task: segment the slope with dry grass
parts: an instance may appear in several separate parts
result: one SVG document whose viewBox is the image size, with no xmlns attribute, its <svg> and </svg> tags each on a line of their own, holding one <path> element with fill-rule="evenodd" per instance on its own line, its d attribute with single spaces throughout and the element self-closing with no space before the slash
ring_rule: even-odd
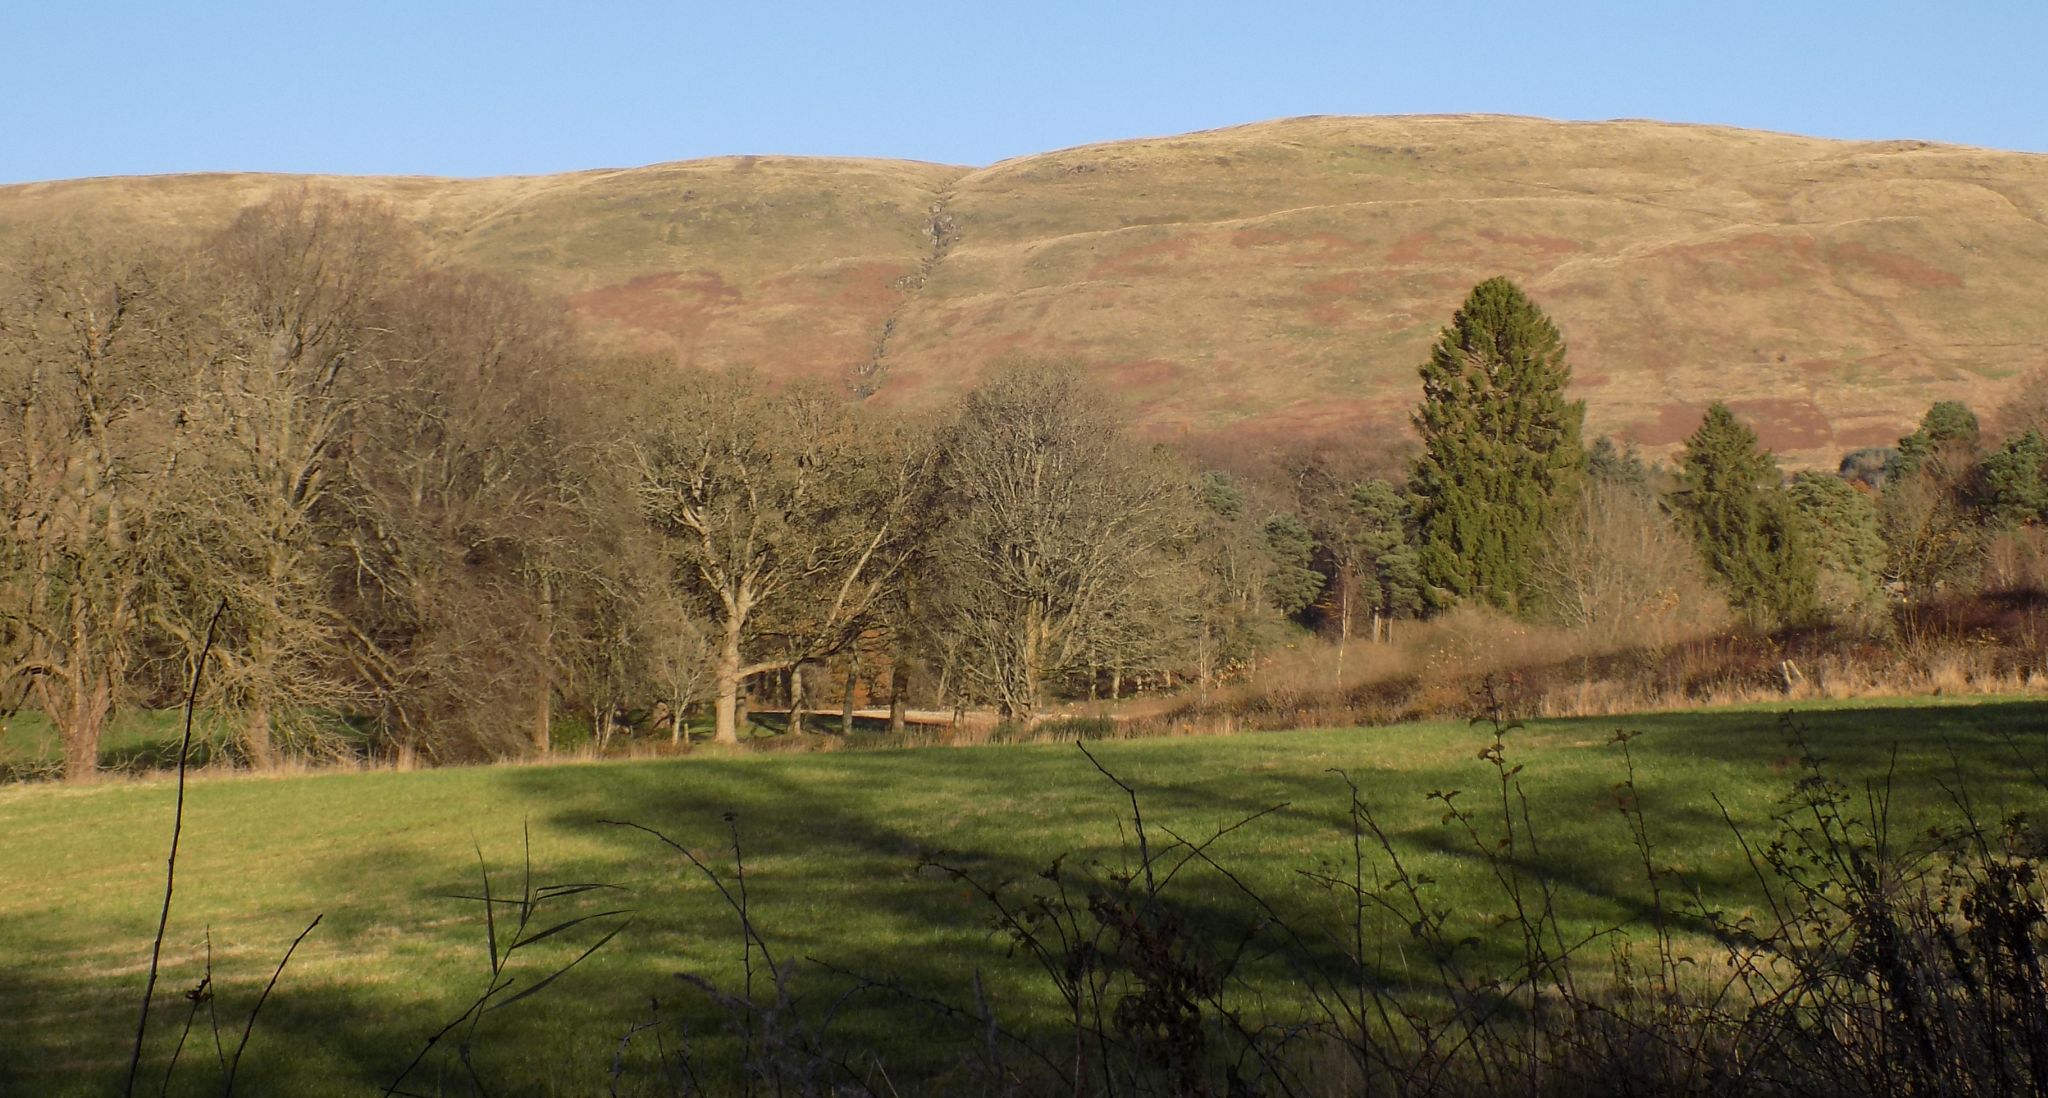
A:
<svg viewBox="0 0 2048 1098">
<path fill-rule="evenodd" d="M 604 338 L 704 367 L 745 362 L 776 375 L 829 377 L 908 409 L 962 390 L 989 361 L 1013 352 L 1073 356 L 1112 379 L 1156 435 L 1282 438 L 1365 429 L 1380 439 L 1403 429 L 1426 344 L 1473 282 L 1503 272 L 1519 280 L 1565 328 L 1592 432 L 1621 434 L 1658 453 L 1676 446 L 1709 399 L 1727 399 L 1790 464 L 1826 464 L 1848 448 L 1889 443 L 1937 398 L 1995 406 L 2029 370 L 2048 364 L 2048 319 L 2034 290 L 2048 275 L 2048 157 L 1914 142 L 1850 143 L 1713 127 L 1458 116 L 1301 119 L 1044 153 L 973 170 L 912 162 L 742 157 L 547 177 L 458 180 L 380 178 L 315 180 L 388 200 L 419 224 L 438 255 L 514 273 L 567 298 Z M 0 188 L 0 240 L 76 219 L 108 232 L 201 231 L 292 178 L 222 175 L 70 181 Z"/>
</svg>

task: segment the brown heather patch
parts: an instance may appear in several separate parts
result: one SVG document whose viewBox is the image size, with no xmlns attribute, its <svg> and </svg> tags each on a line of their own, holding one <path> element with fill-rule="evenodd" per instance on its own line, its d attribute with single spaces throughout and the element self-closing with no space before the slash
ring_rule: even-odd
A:
<svg viewBox="0 0 2048 1098">
<path fill-rule="evenodd" d="M 1352 299 L 1367 295 L 1369 287 L 1365 274 L 1361 272 L 1347 272 L 1312 282 L 1302 287 L 1308 299 L 1302 305 L 1312 323 L 1327 327 L 1335 327 L 1343 323 L 1350 310 L 1346 306 Z"/>
<path fill-rule="evenodd" d="M 1440 262 L 1468 263 L 1480 259 L 1483 253 L 1467 244 L 1448 242 L 1436 231 L 1425 230 L 1407 234 L 1393 242 L 1387 251 L 1386 260 L 1388 264 L 1398 266 Z"/>
<path fill-rule="evenodd" d="M 1680 443 L 1698 428 L 1704 417 L 1704 406 L 1685 403 L 1668 403 L 1657 408 L 1655 421 L 1631 424 L 1622 431 L 1622 437 L 1641 446 L 1651 448 L 1665 448 Z"/>
<path fill-rule="evenodd" d="M 1744 290 L 1759 291 L 1794 285 L 1810 277 L 1817 253 L 1817 243 L 1808 235 L 1789 236 L 1774 232 L 1755 232 L 1728 239 L 1707 242 L 1674 244 L 1660 250 L 1657 254 L 1679 261 L 1692 276 L 1716 285 L 1730 283 Z"/>
<path fill-rule="evenodd" d="M 1921 289 L 1956 288 L 1964 285 L 1961 276 L 1909 256 L 1893 252 L 1876 251 L 1861 243 L 1849 242 L 1830 245 L 1827 250 L 1830 259 L 1842 264 L 1864 268 L 1907 287 Z"/>
<path fill-rule="evenodd" d="M 714 271 L 700 271 L 688 274 L 672 272 L 641 276 L 623 283 L 569 296 L 569 305 L 585 313 L 631 327 L 663 333 L 684 341 L 700 338 L 718 313 L 731 311 L 740 305 L 744 296 Z"/>
<path fill-rule="evenodd" d="M 1187 370 L 1179 364 L 1165 359 L 1140 359 L 1110 363 L 1093 371 L 1105 380 L 1108 390 L 1119 393 L 1142 388 L 1158 386 L 1184 379 Z"/>
<path fill-rule="evenodd" d="M 1482 229 L 1476 234 L 1482 239 L 1494 244 L 1516 247 L 1548 259 L 1556 259 L 1579 252 L 1582 248 L 1577 242 L 1567 238 L 1537 233 L 1514 233 L 1491 229 Z"/>
<path fill-rule="evenodd" d="M 1810 400 L 1775 398 L 1753 398 L 1727 401 L 1729 407 L 1754 430 L 1765 449 L 1775 451 L 1812 449 L 1831 443 L 1833 435 L 1828 419 Z"/>
<path fill-rule="evenodd" d="M 918 270 L 914 264 L 879 261 L 867 261 L 848 265 L 824 272 L 799 272 L 782 275 L 765 281 L 760 297 L 764 302 L 833 307 L 863 316 L 879 317 L 887 314 L 901 299 L 906 290 L 898 283 Z"/>
<path fill-rule="evenodd" d="M 1306 233 L 1290 233 L 1270 226 L 1236 230 L 1230 237 L 1231 246 L 1241 249 L 1254 248 L 1284 250 L 1291 259 L 1333 261 L 1339 258 L 1364 253 L 1368 246 L 1355 239 L 1330 231 L 1318 231 Z"/>
</svg>

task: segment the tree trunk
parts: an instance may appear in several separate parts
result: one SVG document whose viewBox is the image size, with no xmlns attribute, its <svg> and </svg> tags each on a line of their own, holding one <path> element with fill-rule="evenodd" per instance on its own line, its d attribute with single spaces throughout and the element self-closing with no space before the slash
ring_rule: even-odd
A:
<svg viewBox="0 0 2048 1098">
<path fill-rule="evenodd" d="M 932 697 L 933 705 L 944 705 L 949 697 L 949 688 L 954 667 L 955 652 L 949 649 L 944 658 Z"/>
<path fill-rule="evenodd" d="M 738 699 L 741 678 L 740 671 L 740 629 L 737 621 L 728 622 L 715 669 L 714 742 L 735 745 L 739 742 L 737 733 Z"/>
<path fill-rule="evenodd" d="M 81 784 L 95 782 L 99 775 L 99 755 L 107 715 L 103 689 L 82 689 L 73 687 L 61 706 L 48 704 L 55 700 L 47 690 L 39 691 L 45 699 L 44 711 L 53 718 L 62 717 L 59 730 L 64 746 L 64 780 L 70 783 Z"/>
<path fill-rule="evenodd" d="M 546 756 L 551 750 L 552 688 L 553 653 L 552 649 L 553 621 L 553 600 L 551 584 L 544 575 L 540 584 L 541 607 L 541 632 L 537 655 L 537 675 L 531 736 L 535 754 Z"/>
<path fill-rule="evenodd" d="M 789 674 L 789 700 L 787 733 L 791 735 L 800 735 L 806 731 L 806 707 L 808 702 L 803 664 L 799 663 L 791 668 Z"/>
<path fill-rule="evenodd" d="M 890 680 L 889 733 L 900 736 L 905 730 L 906 717 L 905 708 L 905 697 L 908 686 L 908 669 L 899 650 L 892 658 Z"/>
<path fill-rule="evenodd" d="M 1348 577 L 1340 584 L 1338 617 L 1340 626 L 1334 686 L 1341 690 L 1344 683 L 1344 673 L 1349 639 L 1351 634 L 1353 609 Z"/>
<path fill-rule="evenodd" d="M 242 738 L 244 751 L 252 770 L 270 770 L 276 762 L 272 742 L 270 711 L 267 704 L 258 704 L 245 717 Z"/>
<path fill-rule="evenodd" d="M 854 730 L 856 691 L 858 683 L 858 664 L 850 664 L 846 674 L 841 716 L 841 737 L 850 737 Z"/>
<path fill-rule="evenodd" d="M 683 715 L 684 711 L 682 697 L 678 695 L 670 700 L 670 713 L 672 728 L 672 745 L 681 746 L 687 742 L 686 727 Z"/>
<path fill-rule="evenodd" d="M 1001 678 L 1003 717 L 1028 724 L 1034 712 L 1041 685 L 1041 655 L 1043 651 L 1042 628 L 1035 615 L 1025 625 L 1014 664 Z"/>
</svg>

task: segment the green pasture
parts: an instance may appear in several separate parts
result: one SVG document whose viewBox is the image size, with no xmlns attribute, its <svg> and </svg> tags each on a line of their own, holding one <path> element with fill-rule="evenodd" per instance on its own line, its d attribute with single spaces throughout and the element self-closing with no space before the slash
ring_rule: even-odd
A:
<svg viewBox="0 0 2048 1098">
<path fill-rule="evenodd" d="M 213 999 L 201 1001 L 169 1092 L 218 1093 L 248 1012 L 292 938 L 321 915 L 278 981 L 245 1051 L 236 1088 L 245 1094 L 377 1094 L 482 988 L 488 958 L 480 903 L 480 858 L 495 895 L 518 890 L 529 849 L 534 883 L 600 882 L 620 887 L 564 900 L 559 916 L 630 907 L 631 926 L 552 986 L 481 1021 L 470 1059 L 493 1093 L 604 1094 L 622 1038 L 653 1011 L 688 1021 L 700 1049 L 717 1050 L 718 1019 L 676 974 L 689 971 L 737 990 L 741 976 L 736 919 L 709 886 L 655 838 L 607 819 L 654 827 L 729 873 L 728 813 L 741 834 L 752 915 L 810 1010 L 822 1012 L 845 982 L 805 958 L 968 1004 L 977 970 L 1005 1023 L 1026 1034 L 1055 1031 L 1053 987 L 992 931 L 988 905 L 959 883 L 917 865 L 924 856 L 1024 885 L 1062 853 L 1079 873 L 1129 860 L 1130 803 L 1071 743 L 687 757 L 651 761 L 203 778 L 190 785 L 173 912 L 139 1093 L 156 1093 L 211 953 Z M 1634 729 L 1638 788 L 1657 854 L 1709 903 L 1739 912 L 1754 902 L 1753 881 L 1721 810 L 1760 834 L 1800 769 L 1794 728 L 1837 776 L 1856 784 L 1890 773 L 1894 832 L 1908 840 L 1948 806 L 1959 769 L 1982 816 L 2048 807 L 2048 700 L 2008 699 L 1965 703 L 1909 702 L 1761 709 L 1534 722 L 1508 735 L 1541 844 L 1525 861 L 1552 881 L 1574 928 L 1642 927 L 1648 898 L 1615 787 L 1624 771 L 1614 732 Z M 1274 804 L 1287 806 L 1221 839 L 1211 852 L 1315 939 L 1339 927 L 1340 908 L 1299 874 L 1349 858 L 1345 788 L 1331 769 L 1348 770 L 1407 861 L 1471 933 L 1485 936 L 1503 906 L 1469 840 L 1444 824 L 1439 789 L 1479 809 L 1494 792 L 1485 727 L 1436 723 L 1384 728 L 1090 743 L 1099 760 L 1137 790 L 1155 844 L 1171 829 L 1193 839 Z M 117 1093 L 124 1076 L 160 901 L 175 786 L 152 779 L 111 781 L 89 789 L 25 783 L 0 790 L 0 1093 Z M 944 1066 L 971 1046 L 970 1036 L 899 999 L 873 994 L 849 999 L 834 1032 L 879 1054 L 903 1093 L 944 1092 Z M 569 960 L 616 919 L 587 924 L 521 951 L 514 974 L 527 983 Z M 1196 920 L 1230 921 L 1236 901 L 1221 880 L 1192 871 L 1172 892 Z M 458 1059 L 444 1046 L 406 1085 L 415 1092 L 469 1093 Z M 1290 970 L 1276 958 L 1257 972 L 1262 1007 L 1282 1015 L 1300 1005 Z M 651 1030 L 626 1047 L 620 1092 L 647 1091 Z"/>
</svg>

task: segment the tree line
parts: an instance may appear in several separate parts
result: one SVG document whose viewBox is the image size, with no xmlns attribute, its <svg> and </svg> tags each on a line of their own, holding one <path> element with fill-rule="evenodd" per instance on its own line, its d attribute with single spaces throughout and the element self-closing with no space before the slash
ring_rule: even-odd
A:
<svg viewBox="0 0 2048 1098">
<path fill-rule="evenodd" d="M 374 203 L 301 190 L 256 205 L 200 244 L 95 241 L 77 232 L 8 241 L 0 284 L 0 708 L 38 710 L 62 737 L 66 777 L 90 778 L 115 711 L 173 703 L 215 628 L 201 702 L 251 764 L 366 742 L 392 758 L 442 760 L 549 751 L 566 716 L 602 743 L 628 722 L 676 737 L 706 707 L 715 739 L 737 740 L 751 699 L 769 698 L 794 728 L 836 704 L 845 729 L 857 701 L 886 702 L 899 729 L 907 706 L 987 706 L 1026 721 L 1051 698 L 1121 696 L 1140 684 L 1220 683 L 1306 628 L 1345 645 L 1464 601 L 1657 639 L 1716 598 L 1758 627 L 1884 617 L 1889 605 L 1979 583 L 1998 559 L 2022 571 L 2048 504 L 2048 414 L 1993 446 L 1961 407 L 1941 404 L 1895 451 L 1850 454 L 1840 476 L 1783 477 L 1746 429 L 1717 404 L 1670 471 L 1602 439 L 1587 448 L 1558 329 L 1507 280 L 1476 286 L 1422 366 L 1418 454 L 1337 447 L 1206 455 L 1135 439 L 1121 410 L 1072 365 L 995 363 L 975 389 L 941 414 L 883 416 L 838 388 L 592 351 L 560 304 L 492 275 L 429 263 L 417 232 Z"/>
<path fill-rule="evenodd" d="M 1423 444 L 1410 485 L 1429 601 L 1437 606 L 1478 598 L 1515 613 L 1556 616 L 1577 625 L 1624 625 L 1652 607 L 1679 607 L 1699 581 L 1747 625 L 1758 630 L 1844 623 L 1880 635 L 1892 628 L 1893 610 L 1986 589 L 2040 593 L 2048 572 L 2048 384 L 2027 385 L 2002 412 L 2003 438 L 1989 438 L 1971 409 L 1957 401 L 1937 402 L 1895 447 L 1861 449 L 1845 455 L 1836 474 L 1805 470 L 1789 477 L 1726 403 L 1713 402 L 1670 468 L 1651 466 L 1605 437 L 1581 448 L 1582 403 L 1564 399 L 1570 375 L 1559 333 L 1537 306 L 1504 278 L 1476 286 L 1421 368 L 1425 394 L 1414 419 Z"/>
</svg>

